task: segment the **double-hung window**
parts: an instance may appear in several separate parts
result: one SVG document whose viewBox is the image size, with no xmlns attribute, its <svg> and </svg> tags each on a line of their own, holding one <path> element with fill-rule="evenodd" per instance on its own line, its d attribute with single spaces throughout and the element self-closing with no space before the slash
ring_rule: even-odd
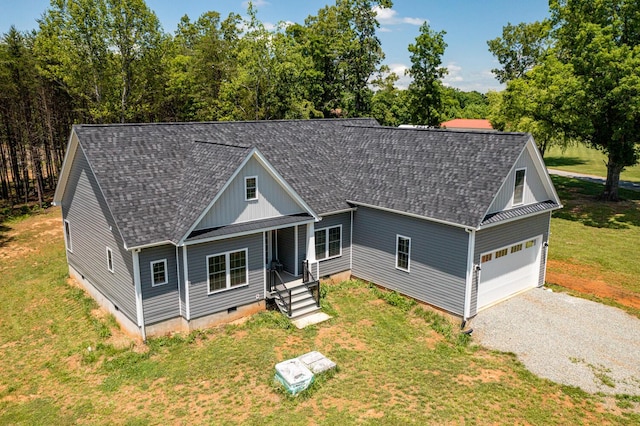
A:
<svg viewBox="0 0 640 426">
<path fill-rule="evenodd" d="M 164 260 L 154 261 L 151 262 L 151 270 L 152 286 L 156 286 L 165 284 L 168 282 L 167 273 L 167 259 L 162 259 Z"/>
<path fill-rule="evenodd" d="M 327 259 L 341 256 L 342 236 L 342 225 L 337 225 L 337 226 L 320 229 L 315 231 L 314 235 L 315 241 L 315 249 L 316 259 L 319 260 Z"/>
<path fill-rule="evenodd" d="M 107 266 L 109 271 L 113 273 L 114 273 L 114 266 L 113 253 L 111 248 L 107 247 L 106 246 L 107 262 Z"/>
<path fill-rule="evenodd" d="M 242 250 L 234 251 L 208 256 L 207 257 L 208 285 L 208 291 L 211 293 L 236 287 L 248 284 L 248 270 L 247 266 L 248 250 L 244 249 Z"/>
<path fill-rule="evenodd" d="M 397 235 L 396 240 L 396 268 L 405 271 L 409 272 L 410 268 L 410 260 L 411 238 L 399 235 Z"/>
<path fill-rule="evenodd" d="M 250 201 L 258 199 L 258 180 L 257 176 L 252 176 L 250 177 L 245 177 L 245 201 Z"/>
<path fill-rule="evenodd" d="M 524 203 L 524 195 L 525 179 L 526 169 L 518 169 L 515 173 L 515 177 L 513 197 L 513 205 L 518 205 Z"/>
<path fill-rule="evenodd" d="M 70 223 L 68 220 L 64 220 L 64 234 L 66 246 L 66 248 L 69 252 L 73 252 L 72 245 L 70 230 Z"/>
</svg>

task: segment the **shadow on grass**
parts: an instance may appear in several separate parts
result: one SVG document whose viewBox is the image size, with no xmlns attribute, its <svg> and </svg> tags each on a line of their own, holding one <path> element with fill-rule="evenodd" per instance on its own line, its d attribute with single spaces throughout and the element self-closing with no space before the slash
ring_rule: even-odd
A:
<svg viewBox="0 0 640 426">
<path fill-rule="evenodd" d="M 554 175 L 551 176 L 564 208 L 553 213 L 554 217 L 583 223 L 586 226 L 614 229 L 627 229 L 631 225 L 640 227 L 640 192 L 619 188 L 619 194 L 623 201 L 617 202 L 608 202 L 597 199 L 604 189 L 602 184 Z"/>
<path fill-rule="evenodd" d="M 587 164 L 586 161 L 577 157 L 563 157 L 557 156 L 555 157 L 544 157 L 544 161 L 547 166 L 552 168 L 555 167 L 582 165 Z"/>
<path fill-rule="evenodd" d="M 12 229 L 8 227 L 3 224 L 0 224 L 0 247 L 2 247 L 13 240 L 15 238 L 7 236 L 7 233 Z"/>
</svg>

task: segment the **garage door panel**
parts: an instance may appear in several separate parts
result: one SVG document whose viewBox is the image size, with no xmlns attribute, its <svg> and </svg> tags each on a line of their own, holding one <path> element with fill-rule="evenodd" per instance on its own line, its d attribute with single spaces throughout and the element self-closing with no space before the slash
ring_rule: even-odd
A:
<svg viewBox="0 0 640 426">
<path fill-rule="evenodd" d="M 482 255 L 483 262 L 481 264 L 480 280 L 478 288 L 478 310 L 510 296 L 520 291 L 537 286 L 540 271 L 539 264 L 542 235 L 538 237 L 519 242 L 507 247 L 500 248 Z M 503 255 L 498 257 L 495 255 Z"/>
</svg>

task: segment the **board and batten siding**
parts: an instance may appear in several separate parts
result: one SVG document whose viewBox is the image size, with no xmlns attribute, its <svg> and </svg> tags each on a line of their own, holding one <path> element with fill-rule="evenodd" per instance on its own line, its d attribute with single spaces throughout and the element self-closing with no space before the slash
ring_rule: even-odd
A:
<svg viewBox="0 0 640 426">
<path fill-rule="evenodd" d="M 542 235 L 541 259 L 540 263 L 539 286 L 544 285 L 545 255 L 545 244 L 548 240 L 548 234 L 551 212 L 545 212 L 538 215 L 494 226 L 477 232 L 475 240 L 474 258 L 473 260 L 474 264 L 480 264 L 480 260 L 481 254 Z M 471 300 L 471 316 L 477 313 L 478 274 L 474 272 L 473 277 Z"/>
<path fill-rule="evenodd" d="M 72 266 L 102 294 L 106 297 L 127 317 L 135 323 L 137 322 L 135 289 L 133 277 L 133 254 L 124 249 L 124 243 L 85 156 L 80 147 L 78 147 L 61 202 L 63 219 L 69 221 L 73 253 L 67 251 L 68 263 Z M 108 271 L 106 247 L 112 250 L 114 272 Z"/>
<path fill-rule="evenodd" d="M 220 196 L 216 202 L 195 228 L 197 230 L 213 228 L 231 224 L 301 213 L 306 212 L 267 170 L 253 157 L 245 165 Z M 245 201 L 245 177 L 251 177 L 257 175 L 257 184 L 258 200 Z"/>
<path fill-rule="evenodd" d="M 525 175 L 524 200 L 523 205 L 546 201 L 554 198 L 553 195 L 548 193 L 537 170 L 533 159 L 528 149 L 525 148 L 518 159 L 514 168 L 507 177 L 503 186 L 492 203 L 487 213 L 493 213 L 512 208 L 512 200 L 515 182 L 515 174 L 517 170 L 526 169 Z"/>
<path fill-rule="evenodd" d="M 139 253 L 140 274 L 143 303 L 143 311 L 145 323 L 147 325 L 166 320 L 180 316 L 180 299 L 178 291 L 178 280 L 176 266 L 176 247 L 172 245 L 161 246 L 144 249 Z M 167 267 L 167 284 L 152 286 L 152 277 L 151 262 L 161 261 L 166 259 Z"/>
<path fill-rule="evenodd" d="M 206 243 L 196 244 L 187 246 L 188 278 L 190 282 L 189 287 L 189 303 L 191 319 L 224 311 L 233 308 L 238 307 L 264 299 L 265 284 L 264 263 L 264 237 L 262 232 L 256 234 Z M 248 285 L 222 291 L 208 295 L 207 256 L 244 249 L 248 249 Z"/>
<path fill-rule="evenodd" d="M 354 214 L 353 241 L 353 263 L 352 274 L 357 277 L 403 294 L 458 315 L 463 315 L 464 305 L 468 242 L 468 233 L 463 229 L 419 219 L 365 207 L 359 207 Z M 396 238 L 398 234 L 410 238 L 410 273 L 396 268 Z"/>
<path fill-rule="evenodd" d="M 340 256 L 324 260 L 319 260 L 319 276 L 315 279 L 346 271 L 350 269 L 351 248 L 350 244 L 351 238 L 351 212 L 345 212 L 331 215 L 322 216 L 322 220 L 314 224 L 315 230 L 318 230 L 333 227 L 338 225 L 342 225 L 341 238 L 341 245 L 342 251 Z M 312 273 L 315 277 L 316 271 L 313 267 Z M 305 236 L 306 239 L 306 231 Z"/>
</svg>

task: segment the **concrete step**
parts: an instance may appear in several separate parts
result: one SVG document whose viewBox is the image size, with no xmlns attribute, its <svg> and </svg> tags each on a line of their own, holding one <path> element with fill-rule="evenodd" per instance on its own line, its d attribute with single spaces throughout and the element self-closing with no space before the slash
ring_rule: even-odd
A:
<svg viewBox="0 0 640 426">
<path fill-rule="evenodd" d="M 315 302 L 314 304 L 306 307 L 305 308 L 296 310 L 292 312 L 291 319 L 296 319 L 315 312 L 320 312 L 321 309 L 315 305 Z"/>
</svg>

